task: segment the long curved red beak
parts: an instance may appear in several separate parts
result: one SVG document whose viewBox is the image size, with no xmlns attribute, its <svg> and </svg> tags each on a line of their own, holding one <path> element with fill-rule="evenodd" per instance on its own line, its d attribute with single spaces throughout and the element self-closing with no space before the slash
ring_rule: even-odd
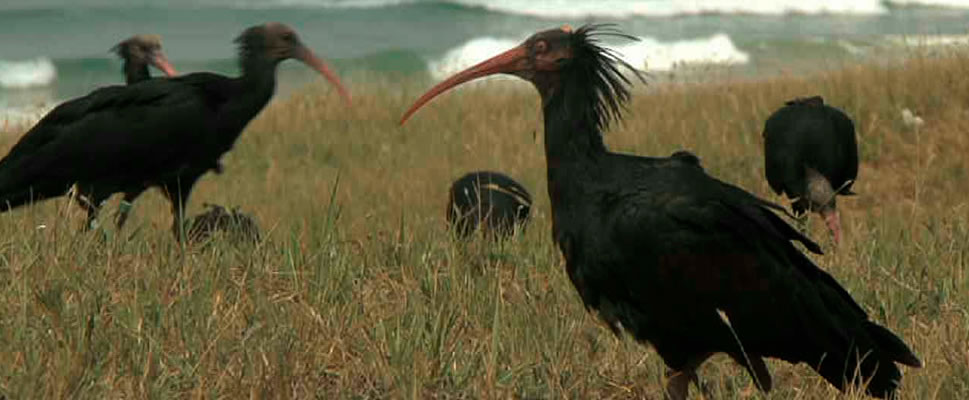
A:
<svg viewBox="0 0 969 400">
<path fill-rule="evenodd" d="M 295 57 L 321 74 L 335 87 L 340 95 L 345 101 L 348 106 L 352 104 L 351 96 L 348 90 L 343 85 L 337 76 L 327 64 L 315 55 L 312 51 L 305 47 L 301 47 L 296 53 Z"/>
<path fill-rule="evenodd" d="M 157 50 L 152 53 L 148 61 L 154 66 L 163 72 L 166 76 L 171 77 L 175 76 L 177 74 L 175 69 L 161 50 Z"/>
<path fill-rule="evenodd" d="M 527 52 L 524 46 L 518 46 L 469 68 L 452 76 L 436 85 L 420 97 L 405 113 L 400 121 L 400 125 L 404 124 L 416 111 L 435 97 L 451 88 L 472 80 L 486 76 L 501 73 L 509 73 L 526 69 Z"/>
<path fill-rule="evenodd" d="M 836 245 L 840 245 L 841 239 L 841 229 L 840 218 L 837 209 L 828 208 L 820 212 L 827 226 L 833 237 L 834 241 Z"/>
</svg>

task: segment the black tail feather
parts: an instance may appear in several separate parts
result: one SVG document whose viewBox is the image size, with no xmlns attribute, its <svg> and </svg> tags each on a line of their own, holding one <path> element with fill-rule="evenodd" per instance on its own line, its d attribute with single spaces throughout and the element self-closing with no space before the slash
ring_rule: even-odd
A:
<svg viewBox="0 0 969 400">
<path fill-rule="evenodd" d="M 843 391 L 850 385 L 864 386 L 867 394 L 879 398 L 890 398 L 897 388 L 902 376 L 895 362 L 920 368 L 921 362 L 902 340 L 885 328 L 865 320 L 863 332 L 858 335 L 848 352 L 841 354 L 827 353 L 818 365 L 814 366 L 818 373 L 834 386 Z"/>
<path fill-rule="evenodd" d="M 869 321 L 867 321 L 866 330 L 881 351 L 890 359 L 895 362 L 914 367 L 922 367 L 922 363 L 910 348 L 897 336 L 886 328 Z"/>
</svg>

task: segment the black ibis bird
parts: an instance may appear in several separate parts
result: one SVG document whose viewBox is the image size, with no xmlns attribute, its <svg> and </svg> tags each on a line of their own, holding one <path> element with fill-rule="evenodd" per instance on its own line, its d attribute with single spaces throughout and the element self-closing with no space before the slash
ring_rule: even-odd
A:
<svg viewBox="0 0 969 400">
<path fill-rule="evenodd" d="M 176 71 L 162 51 L 161 36 L 152 34 L 137 34 L 115 45 L 112 49 L 123 61 L 122 69 L 128 85 L 133 84 L 152 78 L 148 67 L 150 65 L 162 71 L 166 76 L 171 77 L 176 75 Z M 126 194 L 120 205 L 116 224 L 119 228 L 124 225 L 135 199 L 142 191 L 137 191 L 136 193 Z M 92 228 L 96 221 L 98 207 L 90 207 L 90 194 L 80 194 L 76 198 L 88 212 L 88 220 L 85 228 Z"/>
<path fill-rule="evenodd" d="M 778 194 L 786 194 L 792 201 L 792 208 L 797 216 L 807 211 L 817 212 L 823 217 L 836 243 L 840 243 L 841 235 L 840 219 L 836 206 L 836 195 L 853 195 L 851 188 L 857 176 L 858 168 L 858 152 L 853 122 L 843 111 L 825 104 L 821 96 L 799 98 L 786 102 L 785 106 L 774 112 L 766 121 L 763 135 L 764 139 L 765 171 L 769 185 Z"/>
<path fill-rule="evenodd" d="M 127 84 L 134 84 L 151 78 L 148 66 L 152 66 L 160 70 L 168 77 L 176 76 L 176 71 L 163 52 L 160 35 L 140 34 L 131 37 L 115 45 L 112 49 L 123 61 L 123 71 Z M 93 228 L 97 221 L 96 217 L 98 208 L 91 206 L 91 193 L 78 193 L 75 199 L 88 213 L 88 219 L 85 228 Z M 122 203 L 119 214 L 120 218 L 125 219 L 130 208 L 130 202 L 125 199 Z"/>
<path fill-rule="evenodd" d="M 205 242 L 221 231 L 228 239 L 238 243 L 258 243 L 261 239 L 261 233 L 255 218 L 241 211 L 238 207 L 231 209 L 215 204 L 206 203 L 202 205 L 209 210 L 189 220 L 187 237 L 189 242 Z"/>
<path fill-rule="evenodd" d="M 127 84 L 134 84 L 151 78 L 148 66 L 150 65 L 162 71 L 165 75 L 170 77 L 176 75 L 175 69 L 168 60 L 162 50 L 161 36 L 150 34 L 139 34 L 131 37 L 115 45 L 112 49 L 123 61 L 123 71 Z"/>
<path fill-rule="evenodd" d="M 642 75 L 598 43 L 601 37 L 629 37 L 613 29 L 597 25 L 587 25 L 575 30 L 565 27 L 536 33 L 520 45 L 452 76 L 429 90 L 404 114 L 401 123 L 436 96 L 457 85 L 484 76 L 501 73 L 515 75 L 532 83 L 541 96 L 544 118 L 548 189 L 551 204 L 553 238 L 564 256 L 566 272 L 587 308 L 595 310 L 616 335 L 625 330 L 642 343 L 650 343 L 672 371 L 665 390 L 670 399 L 685 399 L 690 381 L 697 381 L 696 369 L 712 354 L 725 353 L 746 369 L 760 389 L 768 392 L 773 384 L 763 357 L 806 363 L 834 386 L 844 391 L 851 384 L 866 384 L 867 393 L 884 398 L 894 392 L 902 376 L 895 362 L 918 367 L 922 363 L 903 341 L 887 329 L 870 320 L 866 312 L 832 276 L 815 265 L 793 242 L 799 242 L 817 254 L 821 249 L 773 212 L 782 208 L 706 174 L 697 157 L 685 151 L 654 158 L 609 152 L 603 142 L 603 132 L 620 117 L 630 96 L 630 79 L 620 71 L 627 68 L 642 79 Z"/>
<path fill-rule="evenodd" d="M 153 34 L 141 34 L 130 37 L 111 48 L 123 61 L 123 70 L 127 84 L 134 84 L 151 78 L 148 66 L 152 65 L 161 70 L 169 77 L 176 75 L 174 68 L 162 51 L 161 37 Z M 119 206 L 116 221 L 116 227 L 120 229 L 124 226 L 130 214 L 134 201 L 143 193 L 144 188 L 138 187 L 132 191 L 126 192 Z M 80 194 L 76 198 L 88 212 L 88 222 L 85 228 L 92 228 L 97 222 L 97 212 L 101 207 L 90 207 L 90 194 Z M 221 163 L 217 163 L 213 168 L 214 172 L 221 173 L 222 169 Z"/>
<path fill-rule="evenodd" d="M 479 171 L 466 174 L 453 183 L 449 192 L 447 220 L 460 238 L 467 238 L 480 227 L 486 234 L 497 238 L 511 235 L 518 229 L 523 228 L 528 221 L 532 200 L 528 191 L 520 184 L 506 175 L 490 171 Z"/>
<path fill-rule="evenodd" d="M 204 173 L 218 165 L 220 157 L 231 149 L 242 131 L 270 100 L 275 90 L 277 64 L 293 57 L 315 69 L 330 81 L 349 104 L 349 95 L 331 69 L 303 44 L 293 29 L 281 23 L 269 23 L 246 29 L 237 39 L 242 74 L 234 78 L 211 73 L 195 73 L 168 79 L 150 79 L 133 85 L 106 87 L 59 105 L 29 130 L 0 162 L 0 212 L 34 201 L 63 195 L 72 187 L 89 196 L 89 203 L 95 214 L 104 200 L 114 193 L 136 194 L 152 186 L 160 186 L 171 203 L 174 231 L 179 239 L 183 238 L 183 211 L 193 186 Z"/>
</svg>

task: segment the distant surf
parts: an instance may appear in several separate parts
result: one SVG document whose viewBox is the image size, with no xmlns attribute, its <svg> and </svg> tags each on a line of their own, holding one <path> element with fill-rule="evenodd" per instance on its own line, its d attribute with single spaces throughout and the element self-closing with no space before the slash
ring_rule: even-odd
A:
<svg viewBox="0 0 969 400">
<path fill-rule="evenodd" d="M 969 0 L 477 0 L 165 0 L 0 0 L 0 121 L 28 121 L 50 104 L 84 95 L 99 87 L 123 83 L 120 61 L 107 50 L 118 41 L 135 33 L 155 33 L 163 36 L 166 53 L 181 73 L 207 71 L 233 76 L 239 73 L 232 39 L 248 26 L 271 20 L 292 24 L 304 41 L 352 83 L 372 77 L 428 81 L 440 79 L 516 45 L 534 32 L 568 23 L 576 27 L 586 23 L 615 23 L 617 28 L 640 39 L 636 42 L 602 39 L 630 64 L 648 72 L 666 72 L 656 77 L 691 82 L 812 71 L 854 63 L 905 57 L 910 46 L 929 47 L 933 53 L 967 47 Z M 282 95 L 318 77 L 293 61 L 280 66 L 278 90 Z"/>
<path fill-rule="evenodd" d="M 640 41 L 623 44 L 607 44 L 606 47 L 612 48 L 626 62 L 637 69 L 656 71 L 669 71 L 679 66 L 712 65 L 737 65 L 749 63 L 750 56 L 738 48 L 727 34 L 718 33 L 713 36 L 665 42 L 651 37 L 639 37 Z M 440 80 L 519 44 L 525 38 L 504 38 L 483 37 L 473 39 L 446 52 L 444 56 L 428 63 L 428 69 L 432 78 Z"/>
<path fill-rule="evenodd" d="M 28 60 L 0 60 L 0 88 L 17 89 L 46 86 L 52 84 L 55 80 L 57 75 L 55 66 L 51 60 L 45 57 Z"/>
<path fill-rule="evenodd" d="M 829 14 L 874 15 L 886 13 L 894 7 L 924 6 L 961 9 L 969 8 L 969 0 L 816 0 L 812 1 L 796 0 L 693 0 L 689 1 L 671 0 L 496 0 L 169 0 L 166 7 L 269 9 L 301 8 L 308 9 L 375 9 L 414 5 L 477 8 L 508 14 L 548 18 L 602 17 L 619 18 L 642 16 L 663 17 L 705 14 L 747 14 L 770 15 L 797 14 Z M 103 7 L 144 7 L 145 3 L 140 1 L 128 2 L 116 0 L 6 0 L 0 10 L 48 9 L 69 6 L 98 8 Z"/>
</svg>

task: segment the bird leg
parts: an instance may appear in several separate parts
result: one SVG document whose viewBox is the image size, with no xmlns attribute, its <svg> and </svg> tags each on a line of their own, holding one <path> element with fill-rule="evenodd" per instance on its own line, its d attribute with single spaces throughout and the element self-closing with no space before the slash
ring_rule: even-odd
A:
<svg viewBox="0 0 969 400">
<path fill-rule="evenodd" d="M 180 243 L 185 243 L 184 209 L 191 192 L 193 186 L 198 177 L 196 176 L 189 178 L 176 178 L 175 181 L 167 183 L 163 186 L 166 195 L 171 203 L 173 216 L 172 232 Z"/>
<path fill-rule="evenodd" d="M 126 222 L 130 212 L 133 207 L 133 203 L 126 197 L 119 203 L 118 209 L 118 213 L 116 219 L 116 227 L 120 230 Z"/>
<path fill-rule="evenodd" d="M 689 389 L 689 383 L 693 382 L 702 392 L 707 393 L 707 388 L 700 385 L 696 369 L 712 355 L 712 353 L 704 353 L 695 355 L 686 360 L 687 362 L 677 368 L 680 369 L 672 369 L 666 373 L 667 380 L 664 398 L 667 400 L 685 400 L 688 395 Z"/>
<path fill-rule="evenodd" d="M 175 196 L 178 198 L 170 198 L 171 204 L 172 205 L 173 221 L 172 230 L 174 235 L 179 242 L 183 242 L 185 238 L 184 225 L 184 205 L 185 203 L 180 196 Z"/>
<path fill-rule="evenodd" d="M 73 197 L 76 201 L 87 213 L 87 217 L 85 225 L 82 227 L 82 231 L 87 231 L 99 228 L 99 223 L 97 219 L 100 208 L 104 201 L 103 200 L 99 201 L 95 199 L 93 195 L 87 194 L 80 194 Z"/>
<path fill-rule="evenodd" d="M 120 203 L 118 209 L 118 213 L 116 219 L 116 227 L 120 230 L 125 224 L 133 207 L 133 203 L 146 188 L 140 188 L 135 190 L 125 192 L 124 197 Z"/>
<path fill-rule="evenodd" d="M 665 389 L 665 394 L 664 398 L 667 400 L 686 400 L 689 390 L 689 383 L 692 382 L 699 388 L 698 376 L 697 375 L 694 368 L 688 368 L 690 369 L 679 371 L 673 370 L 666 372 L 667 381 Z"/>
</svg>

